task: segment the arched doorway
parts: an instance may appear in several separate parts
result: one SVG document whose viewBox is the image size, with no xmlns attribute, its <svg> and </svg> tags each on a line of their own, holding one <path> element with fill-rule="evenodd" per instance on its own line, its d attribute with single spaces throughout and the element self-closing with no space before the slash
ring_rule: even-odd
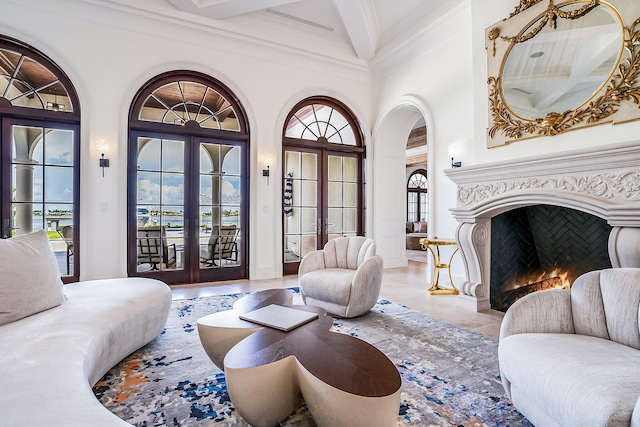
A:
<svg viewBox="0 0 640 427">
<path fill-rule="evenodd" d="M 407 142 L 411 132 L 417 122 L 424 120 L 427 144 L 425 165 L 427 181 L 433 183 L 433 130 L 432 119 L 424 102 L 412 96 L 402 96 L 395 106 L 382 114 L 375 126 L 373 136 L 375 143 L 373 171 L 373 197 L 372 208 L 375 214 L 373 220 L 373 228 L 378 250 L 385 260 L 385 268 L 407 266 L 406 247 L 407 193 Z M 433 209 L 428 209 L 426 220 L 429 234 L 435 229 Z M 427 206 L 433 207 L 433 190 L 427 194 Z"/>
<path fill-rule="evenodd" d="M 223 84 L 208 76 L 190 71 L 164 73 L 146 83 L 135 98 L 130 111 L 129 134 L 129 162 L 128 195 L 128 275 L 156 277 L 170 283 L 186 283 L 248 278 L 248 171 L 249 133 L 244 111 L 234 95 Z"/>
<path fill-rule="evenodd" d="M 79 280 L 79 204 L 80 108 L 77 94 L 70 80 L 60 68 L 43 53 L 25 43 L 0 35 L 0 118 L 2 131 L 0 137 L 0 162 L 2 172 L 0 176 L 0 207 L 2 219 L 2 237 L 7 238 L 44 229 L 49 237 L 64 283 Z"/>
<path fill-rule="evenodd" d="M 295 274 L 302 258 L 311 251 L 322 248 L 328 240 L 335 237 L 364 234 L 364 166 L 365 152 L 361 130 L 353 113 L 338 100 L 320 96 L 308 98 L 298 103 L 292 110 L 285 121 L 283 144 L 283 167 L 284 187 L 283 228 L 284 232 L 283 253 L 283 274 Z"/>
</svg>

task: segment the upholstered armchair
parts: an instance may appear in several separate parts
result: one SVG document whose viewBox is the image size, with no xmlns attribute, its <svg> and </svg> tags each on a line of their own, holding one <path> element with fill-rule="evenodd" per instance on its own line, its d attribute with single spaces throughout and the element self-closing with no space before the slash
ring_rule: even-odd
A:
<svg viewBox="0 0 640 427">
<path fill-rule="evenodd" d="M 509 308 L 502 321 L 498 353 L 501 377 L 507 395 L 518 410 L 537 426 L 640 426 L 640 336 L 638 318 L 640 303 L 640 268 L 615 268 L 585 273 L 576 279 L 571 290 L 550 290 L 531 293 L 516 302 Z"/>
<path fill-rule="evenodd" d="M 299 267 L 298 280 L 301 293 L 305 304 L 317 306 L 325 309 L 329 313 L 338 317 L 355 317 L 366 313 L 376 304 L 381 287 L 383 268 L 383 260 L 381 256 L 376 254 L 376 243 L 371 239 L 360 236 L 338 238 L 328 241 L 322 250 L 311 252 L 304 257 Z"/>
</svg>

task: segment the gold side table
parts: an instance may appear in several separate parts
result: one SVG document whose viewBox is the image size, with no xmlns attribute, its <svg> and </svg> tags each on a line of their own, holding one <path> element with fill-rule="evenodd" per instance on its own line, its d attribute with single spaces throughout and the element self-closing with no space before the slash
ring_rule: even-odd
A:
<svg viewBox="0 0 640 427">
<path fill-rule="evenodd" d="M 434 265 L 434 269 L 430 288 L 425 292 L 429 295 L 436 294 L 450 294 L 457 295 L 459 292 L 454 283 L 452 277 L 451 268 L 450 268 L 452 260 L 460 248 L 456 248 L 450 256 L 448 263 L 441 263 L 440 246 L 457 246 L 457 242 L 455 240 L 443 239 L 439 239 L 436 237 L 432 239 L 426 238 L 420 239 L 420 243 L 422 250 L 429 250 L 433 257 Z M 439 285 L 440 271 L 443 269 L 448 269 L 452 288 L 441 288 Z"/>
</svg>

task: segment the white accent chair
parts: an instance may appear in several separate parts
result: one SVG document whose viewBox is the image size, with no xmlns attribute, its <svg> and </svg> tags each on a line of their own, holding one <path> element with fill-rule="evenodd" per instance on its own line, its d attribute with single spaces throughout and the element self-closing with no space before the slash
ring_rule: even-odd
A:
<svg viewBox="0 0 640 427">
<path fill-rule="evenodd" d="M 536 426 L 640 426 L 640 337 L 638 316 L 640 304 L 640 268 L 614 268 L 582 274 L 574 283 L 571 290 L 552 290 L 532 293 L 513 304 L 502 321 L 498 353 L 501 377 L 506 393 L 517 409 Z"/>
<path fill-rule="evenodd" d="M 334 238 L 325 244 L 324 249 L 312 252 L 303 258 L 298 270 L 298 281 L 303 300 L 306 304 L 321 307 L 334 316 L 349 318 L 359 316 L 367 312 L 376 304 L 382 283 L 383 259 L 380 255 L 376 255 L 376 243 L 371 239 L 360 236 Z"/>
</svg>

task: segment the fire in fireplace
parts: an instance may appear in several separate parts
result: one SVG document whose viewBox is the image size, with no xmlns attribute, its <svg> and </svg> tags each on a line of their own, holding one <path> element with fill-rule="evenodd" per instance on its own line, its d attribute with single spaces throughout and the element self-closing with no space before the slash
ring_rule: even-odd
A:
<svg viewBox="0 0 640 427">
<path fill-rule="evenodd" d="M 612 267 L 608 254 L 608 238 L 612 228 L 605 220 L 588 213 L 558 206 L 544 205 L 536 205 L 509 211 L 495 217 L 491 220 L 491 269 L 490 302 L 493 309 L 505 311 L 516 301 L 526 295 L 535 291 L 559 288 L 568 289 L 576 278 L 584 272 Z"/>
</svg>

